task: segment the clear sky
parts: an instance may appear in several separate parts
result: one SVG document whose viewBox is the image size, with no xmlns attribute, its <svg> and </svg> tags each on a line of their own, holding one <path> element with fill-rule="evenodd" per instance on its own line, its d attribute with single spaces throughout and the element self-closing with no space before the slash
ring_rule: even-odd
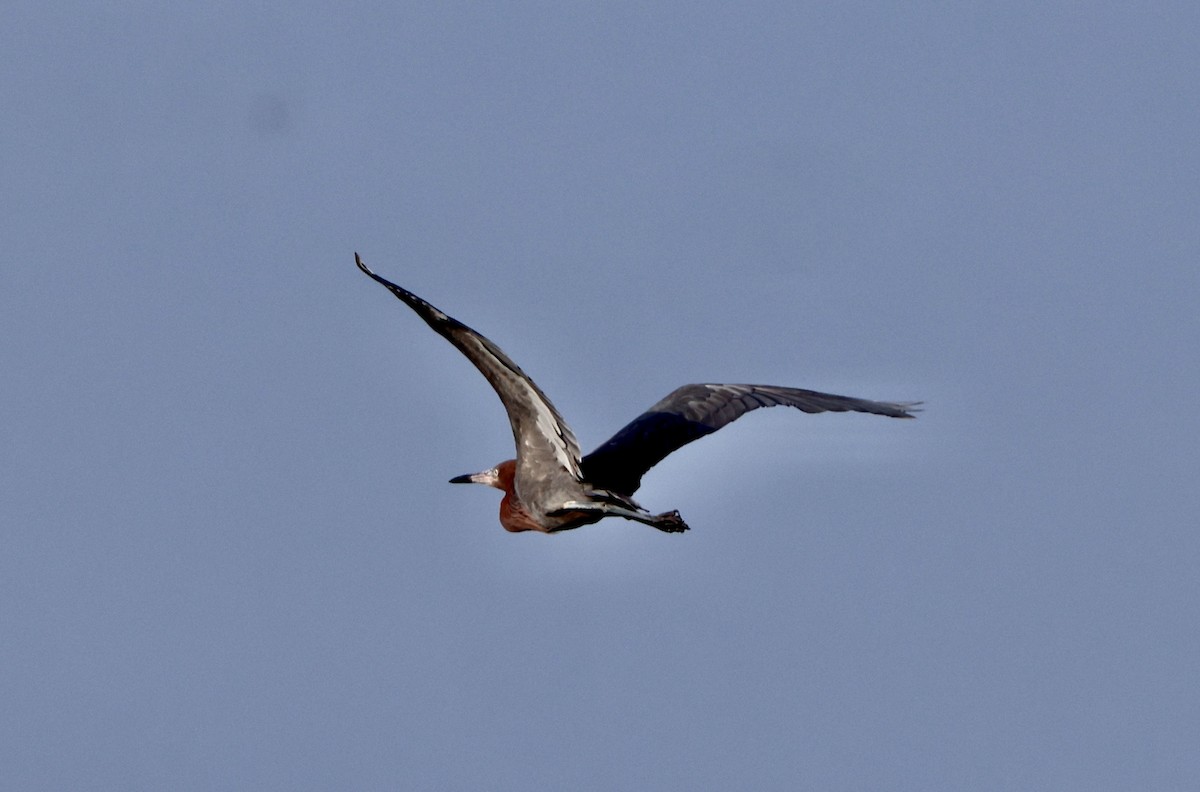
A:
<svg viewBox="0 0 1200 792">
<path fill-rule="evenodd" d="M 1200 7 L 1193 3 L 269 3 L 17 3 L 0 14 L 0 253 L 0 766 L 8 789 L 1158 790 L 1200 788 L 1200 365 Z M 498 492 L 446 483 L 513 454 L 501 405 L 469 363 L 353 265 L 355 249 L 376 270 L 493 338 L 541 384 L 589 449 L 677 385 L 698 381 L 765 382 L 888 400 L 926 400 L 920 420 L 762 410 L 676 454 L 649 474 L 638 499 L 654 512 L 678 507 L 693 531 L 673 536 L 617 519 L 558 536 L 508 535 L 497 525 Z"/>
</svg>

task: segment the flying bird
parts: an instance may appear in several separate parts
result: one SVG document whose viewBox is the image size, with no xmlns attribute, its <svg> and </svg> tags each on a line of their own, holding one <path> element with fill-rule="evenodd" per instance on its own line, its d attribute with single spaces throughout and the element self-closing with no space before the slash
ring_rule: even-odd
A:
<svg viewBox="0 0 1200 792">
<path fill-rule="evenodd" d="M 405 289 L 370 271 L 356 252 L 356 264 L 362 272 L 385 287 L 470 360 L 496 391 L 510 419 L 517 456 L 484 471 L 450 478 L 450 483 L 481 483 L 504 491 L 498 521 L 509 532 L 533 531 L 551 533 L 577 528 L 610 517 L 623 517 L 673 534 L 689 529 L 677 510 L 653 515 L 632 499 L 645 473 L 678 448 L 714 432 L 757 407 L 790 406 L 807 413 L 854 411 L 910 419 L 920 402 L 879 402 L 788 387 L 740 384 L 688 384 L 673 391 L 585 457 L 570 427 L 538 386 L 493 342 Z"/>
</svg>

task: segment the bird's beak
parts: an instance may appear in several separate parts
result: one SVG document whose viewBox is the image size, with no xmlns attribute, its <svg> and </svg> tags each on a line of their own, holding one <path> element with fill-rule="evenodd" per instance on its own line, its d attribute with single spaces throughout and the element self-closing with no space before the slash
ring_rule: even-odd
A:
<svg viewBox="0 0 1200 792">
<path fill-rule="evenodd" d="M 494 487 L 498 486 L 499 479 L 497 470 L 494 468 L 476 473 L 457 476 L 449 480 L 449 483 L 470 483 L 481 484 Z"/>
</svg>

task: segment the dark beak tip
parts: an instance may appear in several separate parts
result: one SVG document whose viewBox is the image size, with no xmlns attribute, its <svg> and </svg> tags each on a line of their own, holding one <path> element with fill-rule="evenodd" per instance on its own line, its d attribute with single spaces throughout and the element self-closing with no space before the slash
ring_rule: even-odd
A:
<svg viewBox="0 0 1200 792">
<path fill-rule="evenodd" d="M 450 479 L 449 483 L 455 484 L 466 483 L 471 483 L 471 475 L 469 474 L 462 475 L 456 476 Z"/>
</svg>

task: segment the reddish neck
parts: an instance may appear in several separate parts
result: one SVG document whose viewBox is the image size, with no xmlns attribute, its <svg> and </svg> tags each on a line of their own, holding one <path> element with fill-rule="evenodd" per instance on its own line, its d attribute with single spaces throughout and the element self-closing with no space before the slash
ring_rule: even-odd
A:
<svg viewBox="0 0 1200 792">
<path fill-rule="evenodd" d="M 496 466 L 497 482 L 494 486 L 508 494 L 514 493 L 514 489 L 516 461 L 511 459 L 500 463 Z"/>
<path fill-rule="evenodd" d="M 515 460 L 507 460 L 497 465 L 497 488 L 502 489 L 505 493 L 500 505 L 499 519 L 503 527 L 510 532 L 535 531 L 546 532 L 545 528 L 538 523 L 519 501 L 516 494 L 514 485 L 516 464 Z"/>
</svg>

